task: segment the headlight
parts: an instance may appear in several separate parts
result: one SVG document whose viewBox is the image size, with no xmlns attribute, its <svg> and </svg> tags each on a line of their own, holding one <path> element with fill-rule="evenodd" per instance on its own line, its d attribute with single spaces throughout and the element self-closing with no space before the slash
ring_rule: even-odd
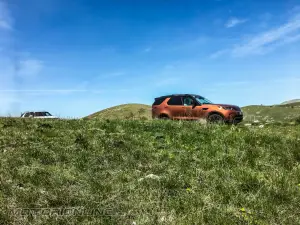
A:
<svg viewBox="0 0 300 225">
<path fill-rule="evenodd" d="M 233 110 L 235 109 L 229 106 L 219 106 L 220 109 L 227 110 Z"/>
</svg>

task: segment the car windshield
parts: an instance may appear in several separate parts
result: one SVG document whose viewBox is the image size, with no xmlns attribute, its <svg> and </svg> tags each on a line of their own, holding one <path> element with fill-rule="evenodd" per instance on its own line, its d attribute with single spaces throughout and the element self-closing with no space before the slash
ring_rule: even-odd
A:
<svg viewBox="0 0 300 225">
<path fill-rule="evenodd" d="M 48 116 L 52 116 L 49 112 L 45 112 L 45 115 Z"/>
<path fill-rule="evenodd" d="M 196 99 L 199 103 L 204 104 L 213 104 L 211 101 L 201 96 L 195 96 Z"/>
</svg>

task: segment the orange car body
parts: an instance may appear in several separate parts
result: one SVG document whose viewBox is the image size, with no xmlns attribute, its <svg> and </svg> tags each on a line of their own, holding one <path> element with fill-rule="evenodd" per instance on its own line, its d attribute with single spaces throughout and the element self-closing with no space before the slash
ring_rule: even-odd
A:
<svg viewBox="0 0 300 225">
<path fill-rule="evenodd" d="M 243 114 L 240 107 L 234 105 L 222 104 L 214 104 L 209 101 L 201 96 L 197 95 L 189 94 L 180 94 L 174 95 L 163 96 L 156 98 L 152 106 L 152 118 L 172 119 L 189 120 L 193 120 L 206 119 L 212 121 L 213 119 L 230 123 L 237 124 L 243 120 Z"/>
</svg>

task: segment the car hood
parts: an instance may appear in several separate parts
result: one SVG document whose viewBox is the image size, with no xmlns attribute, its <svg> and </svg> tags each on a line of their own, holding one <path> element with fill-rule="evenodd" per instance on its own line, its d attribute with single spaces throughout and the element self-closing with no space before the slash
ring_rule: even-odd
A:
<svg viewBox="0 0 300 225">
<path fill-rule="evenodd" d="M 230 107 L 237 111 L 241 111 L 241 108 L 239 106 L 228 104 L 203 104 L 205 105 L 209 105 L 207 106 L 211 105 L 218 106 L 226 107 Z"/>
</svg>

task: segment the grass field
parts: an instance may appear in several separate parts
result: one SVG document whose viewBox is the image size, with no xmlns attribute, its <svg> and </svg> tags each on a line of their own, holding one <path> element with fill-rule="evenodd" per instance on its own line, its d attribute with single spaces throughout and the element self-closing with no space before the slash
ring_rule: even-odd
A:
<svg viewBox="0 0 300 225">
<path fill-rule="evenodd" d="M 274 126 L 269 124 L 263 128 L 238 126 L 237 127 L 204 125 L 195 122 L 136 120 L 64 120 L 0 119 L 0 224 L 175 224 L 300 224 L 300 125 Z M 13 214 L 11 209 L 22 208 L 70 208 L 79 207 L 99 210 L 97 215 L 31 216 Z"/>
<path fill-rule="evenodd" d="M 245 119 L 244 117 L 245 122 L 249 122 L 257 120 L 257 121 L 271 123 L 278 122 L 285 123 L 294 121 L 298 118 L 300 117 L 300 103 L 298 103 L 300 102 L 282 105 L 266 106 L 256 105 L 243 107 L 242 109 L 245 115 Z"/>
</svg>

